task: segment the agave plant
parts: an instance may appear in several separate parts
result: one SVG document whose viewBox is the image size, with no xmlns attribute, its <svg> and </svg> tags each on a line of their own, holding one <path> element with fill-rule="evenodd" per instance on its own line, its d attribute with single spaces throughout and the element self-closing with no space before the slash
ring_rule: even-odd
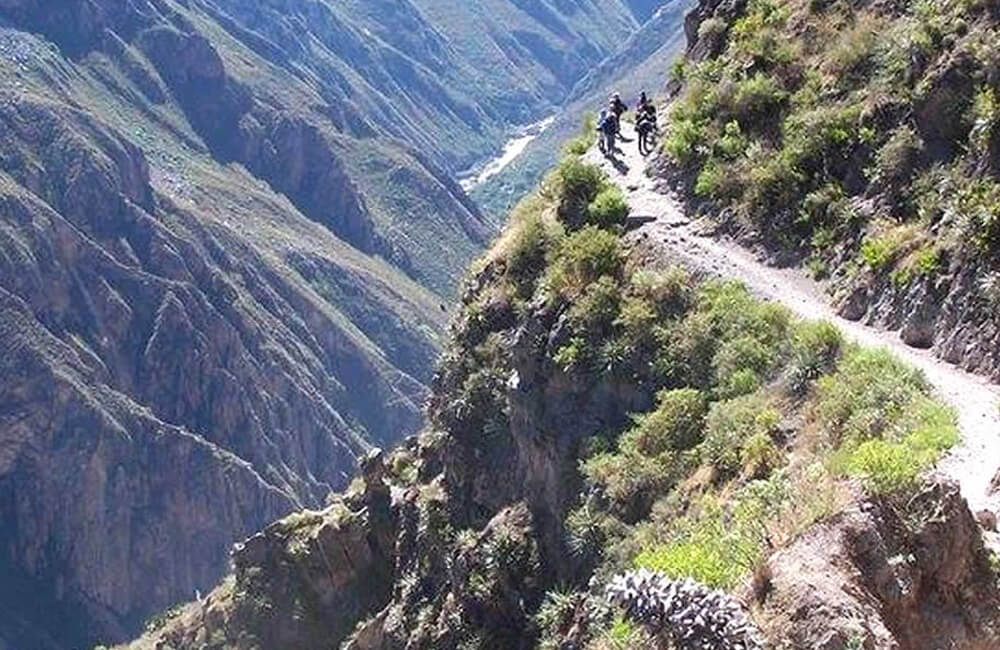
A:
<svg viewBox="0 0 1000 650">
<path fill-rule="evenodd" d="M 616 575 L 606 587 L 605 598 L 612 605 L 622 609 L 629 619 L 645 626 L 656 635 L 668 638 L 677 650 L 760 650 L 762 646 L 757 629 L 740 603 L 724 592 L 707 587 L 691 579 L 673 580 L 662 574 L 643 569 Z"/>
</svg>

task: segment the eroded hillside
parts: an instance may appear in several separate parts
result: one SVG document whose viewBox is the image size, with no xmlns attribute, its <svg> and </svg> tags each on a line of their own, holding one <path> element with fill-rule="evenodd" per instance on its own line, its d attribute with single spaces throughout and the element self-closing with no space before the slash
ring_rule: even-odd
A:
<svg viewBox="0 0 1000 650">
<path fill-rule="evenodd" d="M 17 648 L 64 648 L 132 636 L 149 616 L 213 584 L 225 571 L 230 544 L 295 508 L 322 506 L 329 492 L 345 486 L 358 455 L 418 431 L 456 280 L 492 234 L 450 174 L 499 148 L 509 123 L 546 113 L 568 93 L 575 74 L 602 59 L 638 22 L 644 8 L 612 0 L 575 3 L 463 2 L 455 13 L 439 12 L 453 3 L 413 2 L 76 1 L 8 0 L 0 5 L 0 443 L 0 640 Z M 483 68 L 469 42 L 459 42 L 464 23 L 485 14 L 487 50 L 495 63 Z"/>
<path fill-rule="evenodd" d="M 777 647 L 918 648 L 930 637 L 970 650 L 995 646 L 997 579 L 975 522 L 954 486 L 924 483 L 924 473 L 958 438 L 955 414 L 932 396 L 924 377 L 884 351 L 850 346 L 830 324 L 798 321 L 779 305 L 756 302 L 739 283 L 698 279 L 657 255 L 642 238 L 623 235 L 628 205 L 599 170 L 571 156 L 515 214 L 507 233 L 477 266 L 463 293 L 463 306 L 433 386 L 428 430 L 392 453 L 368 456 L 353 487 L 323 512 L 305 512 L 270 526 L 234 550 L 235 573 L 211 594 L 158 620 L 131 648 L 406 648 L 668 648 L 671 630 L 632 622 L 607 605 L 603 591 L 615 573 L 638 566 L 730 591 L 746 606 L 762 639 Z"/>
</svg>

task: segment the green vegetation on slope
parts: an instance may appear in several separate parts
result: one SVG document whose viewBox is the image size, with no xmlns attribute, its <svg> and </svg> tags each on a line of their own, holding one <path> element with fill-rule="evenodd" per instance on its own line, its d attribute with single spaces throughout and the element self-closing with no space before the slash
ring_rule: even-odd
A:
<svg viewBox="0 0 1000 650">
<path fill-rule="evenodd" d="M 373 638 L 404 647 L 557 648 L 569 640 L 589 649 L 646 647 L 643 632 L 603 615 L 598 587 L 614 572 L 640 565 L 728 589 L 742 588 L 771 553 L 866 494 L 890 506 L 908 498 L 926 470 L 958 439 L 954 415 L 930 396 L 923 378 L 885 352 L 848 346 L 830 324 L 801 322 L 777 305 L 756 301 L 738 282 L 697 281 L 681 268 L 643 268 L 623 230 L 628 208 L 600 171 L 570 154 L 512 214 L 511 226 L 470 276 L 429 406 L 430 429 L 386 458 L 370 462 L 343 504 L 388 520 L 323 551 L 334 558 L 357 556 L 359 543 L 396 553 L 378 568 L 393 584 L 376 584 L 386 596 L 362 615 L 344 648 L 364 648 Z M 298 552 L 287 547 L 272 558 L 241 552 L 235 582 L 254 581 L 260 591 L 220 590 L 208 599 L 219 620 L 209 624 L 214 648 L 250 647 L 268 647 L 269 640 L 283 634 L 289 648 L 307 647 L 316 637 L 339 643 L 343 620 L 334 629 L 325 608 L 305 603 L 297 610 L 282 602 L 284 593 L 322 593 L 327 573 L 302 571 L 285 558 Z M 200 635 L 195 604 L 180 621 L 137 642 L 135 648 L 150 648 L 163 639 L 179 650 L 193 647 Z M 361 572 L 336 565 L 338 582 L 358 586 Z M 267 626 L 253 613 L 256 602 L 270 613 Z"/>
<path fill-rule="evenodd" d="M 606 183 L 600 172 L 570 155 L 544 183 L 540 192 L 516 209 L 508 235 L 488 258 L 489 269 L 506 269 L 468 305 L 456 333 L 457 349 L 445 358 L 443 383 L 460 387 L 449 404 L 495 414 L 511 413 L 504 380 L 511 366 L 503 339 L 481 328 L 507 299 L 519 322 L 547 309 L 560 315 L 548 347 L 553 372 L 596 393 L 604 383 L 657 396 L 648 409 L 634 413 L 631 426 L 613 424 L 580 442 L 581 501 L 565 518 L 566 547 L 578 576 L 605 575 L 633 564 L 727 588 L 743 585 L 764 557 L 852 499 L 847 479 L 856 478 L 872 493 L 895 499 L 917 487 L 922 472 L 959 440 L 955 414 L 932 398 L 923 377 L 885 352 L 846 345 L 832 324 L 796 321 L 782 306 L 755 301 L 738 282 L 697 282 L 680 269 L 652 270 L 633 268 L 621 237 L 620 216 L 602 218 Z M 555 647 L 587 594 L 553 592 L 538 616 L 544 647 Z M 450 431 L 469 430 L 460 414 L 446 407 L 436 420 Z M 494 426 L 509 426 L 509 415 L 504 415 Z M 593 648 L 610 641 L 598 634 Z M 484 372 L 497 379 L 483 382 Z"/>
<path fill-rule="evenodd" d="M 994 255 L 1000 248 L 1000 118 L 997 99 L 1000 88 L 998 4 L 991 0 L 911 0 L 893 5 L 835 0 L 751 0 L 743 13 L 706 17 L 699 26 L 694 58 L 678 63 L 674 73 L 684 87 L 671 112 L 665 151 L 684 172 L 693 195 L 726 212 L 737 225 L 760 232 L 769 241 L 812 257 L 811 267 L 819 273 L 851 261 L 855 267 L 890 274 L 898 285 L 945 271 L 950 258 Z"/>
</svg>

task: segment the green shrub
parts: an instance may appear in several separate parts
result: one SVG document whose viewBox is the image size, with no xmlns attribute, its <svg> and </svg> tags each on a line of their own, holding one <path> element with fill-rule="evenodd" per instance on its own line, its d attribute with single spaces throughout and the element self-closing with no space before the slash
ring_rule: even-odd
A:
<svg viewBox="0 0 1000 650">
<path fill-rule="evenodd" d="M 440 416 L 441 421 L 445 428 L 452 431 L 474 432 L 486 439 L 490 439 L 506 431 L 508 426 L 506 398 L 506 375 L 501 368 L 483 368 L 472 373 L 466 378 L 456 399 L 451 400 Z"/>
<path fill-rule="evenodd" d="M 663 546 L 655 550 L 642 553 L 636 560 L 637 566 L 655 571 L 659 571 L 673 578 L 690 577 L 705 584 L 718 587 L 735 586 L 745 573 L 744 567 L 733 562 L 731 557 L 732 549 L 706 539 L 700 539 L 695 541 L 679 542 Z"/>
<path fill-rule="evenodd" d="M 760 220 L 770 218 L 773 212 L 795 205 L 806 177 L 799 168 L 795 157 L 783 150 L 778 152 L 760 149 L 758 153 L 750 156 L 748 163 L 750 170 L 743 178 L 744 192 L 744 201 L 751 212 L 751 217 Z"/>
<path fill-rule="evenodd" d="M 634 560 L 635 566 L 665 573 L 672 578 L 690 577 L 711 586 L 729 589 L 735 588 L 762 558 L 768 543 L 767 518 L 778 514 L 780 503 L 788 498 L 785 481 L 757 481 L 747 486 L 731 499 L 727 508 L 710 496 L 703 498 L 684 519 L 674 522 L 671 527 L 671 539 L 642 550 Z"/>
<path fill-rule="evenodd" d="M 783 464 L 783 456 L 770 434 L 763 431 L 758 431 L 749 437 L 744 443 L 741 452 L 742 474 L 747 477 L 757 479 L 764 478 Z"/>
<path fill-rule="evenodd" d="M 988 153 L 991 140 L 995 137 L 996 130 L 1000 124 L 1000 101 L 995 90 L 987 86 L 980 89 L 976 95 L 972 110 L 973 124 L 970 140 L 975 150 L 979 153 Z"/>
<path fill-rule="evenodd" d="M 568 295 L 578 295 L 589 285 L 604 276 L 612 278 L 620 278 L 624 265 L 624 256 L 619 237 L 612 233 L 594 226 L 588 226 L 560 240 L 548 272 L 549 286 L 556 291 Z"/>
<path fill-rule="evenodd" d="M 654 363 L 655 372 L 666 385 L 691 386 L 706 390 L 712 389 L 715 377 L 711 362 L 718 344 L 718 337 L 712 330 L 713 325 L 709 315 L 695 311 L 673 326 L 664 328 L 657 333 L 663 344 L 657 353 Z"/>
<path fill-rule="evenodd" d="M 883 27 L 880 20 L 869 13 L 859 12 L 853 25 L 848 29 L 842 31 L 839 40 L 827 53 L 824 67 L 827 73 L 836 76 L 841 83 L 845 81 L 855 82 L 861 80 L 871 70 L 880 36 L 879 30 Z"/>
<path fill-rule="evenodd" d="M 894 265 L 907 250 L 912 250 L 925 236 L 919 226 L 915 224 L 905 224 L 881 231 L 877 234 L 866 237 L 860 249 L 860 255 L 863 262 L 871 269 L 877 271 L 883 270 Z"/>
<path fill-rule="evenodd" d="M 698 34 L 699 38 L 713 38 L 723 34 L 727 28 L 727 24 L 723 19 L 716 17 L 712 17 L 705 20 L 699 25 Z"/>
<path fill-rule="evenodd" d="M 892 282 L 898 286 L 906 286 L 915 278 L 925 278 L 935 276 L 940 270 L 943 252 L 941 248 L 935 245 L 924 245 L 906 257 L 903 261 L 893 272 L 891 276 Z"/>
<path fill-rule="evenodd" d="M 777 79 L 771 76 L 756 72 L 754 75 L 737 83 L 733 95 L 731 109 L 732 115 L 743 127 L 752 125 L 761 117 L 777 113 L 788 99 L 788 94 Z"/>
<path fill-rule="evenodd" d="M 936 246 L 927 246 L 917 251 L 914 258 L 915 268 L 918 274 L 923 277 L 927 277 L 935 275 L 940 271 L 941 265 L 942 250 Z"/>
<path fill-rule="evenodd" d="M 670 73 L 670 79 L 679 83 L 682 83 L 687 80 L 688 76 L 689 63 L 685 57 L 677 57 L 671 66 Z"/>
<path fill-rule="evenodd" d="M 783 306 L 754 299 L 743 284 L 736 281 L 707 281 L 699 289 L 695 306 L 696 311 L 705 315 L 711 322 L 710 328 L 720 343 L 742 337 L 750 337 L 755 339 L 764 347 L 772 350 L 780 345 L 786 340 L 791 321 L 790 312 Z"/>
<path fill-rule="evenodd" d="M 879 151 L 876 157 L 877 177 L 891 183 L 901 183 L 910 181 L 918 165 L 924 150 L 924 144 L 916 130 L 907 124 L 895 130 L 887 142 Z"/>
<path fill-rule="evenodd" d="M 624 451 L 616 454 L 598 454 L 582 464 L 582 473 L 590 485 L 599 488 L 610 502 L 613 512 L 627 523 L 638 521 L 647 515 L 654 501 L 665 494 L 685 475 L 689 464 L 681 454 L 665 453 L 652 457 L 633 452 Z"/>
<path fill-rule="evenodd" d="M 568 318 L 574 332 L 591 340 L 597 340 L 605 338 L 609 333 L 619 314 L 619 306 L 621 298 L 619 285 L 616 281 L 607 275 L 603 275 L 587 286 L 570 308 Z"/>
<path fill-rule="evenodd" d="M 715 393 L 716 397 L 723 400 L 730 399 L 750 394 L 755 392 L 762 386 L 762 380 L 759 374 L 755 371 L 749 368 L 741 368 L 722 377 L 719 381 Z"/>
<path fill-rule="evenodd" d="M 668 328 L 665 332 L 667 339 L 655 362 L 655 367 L 665 381 L 707 389 L 729 380 L 731 374 L 743 369 L 742 363 L 747 363 L 754 367 L 770 367 L 770 359 L 780 359 L 782 348 L 786 342 L 790 319 L 789 311 L 779 305 L 755 301 L 739 282 L 708 281 L 702 284 L 695 294 L 693 308 L 681 322 Z M 745 388 L 747 377 L 744 373 L 738 379 Z M 716 363 L 716 355 L 722 347 L 727 348 Z M 758 361 L 758 354 L 766 355 L 765 362 Z M 734 383 L 729 385 L 734 390 L 739 390 Z"/>
<path fill-rule="evenodd" d="M 569 157 L 560 164 L 556 174 L 559 190 L 559 201 L 557 212 L 560 221 L 573 229 L 581 227 L 586 221 L 588 208 L 592 202 L 606 186 L 604 174 L 598 167 L 585 163 L 579 157 Z"/>
<path fill-rule="evenodd" d="M 545 269 L 548 250 L 552 240 L 540 215 L 530 215 L 522 222 L 516 232 L 507 253 L 507 275 L 512 281 L 520 297 L 525 298 L 533 294 L 535 281 Z"/>
<path fill-rule="evenodd" d="M 867 139 L 871 134 L 862 127 L 862 107 L 857 104 L 844 103 L 840 104 L 822 104 L 813 108 L 792 113 L 783 124 L 784 140 L 784 154 L 789 157 L 789 166 L 812 175 L 828 169 L 832 165 L 846 160 L 854 145 Z"/>
<path fill-rule="evenodd" d="M 896 492 L 910 488 L 916 483 L 921 473 L 932 465 L 949 449 L 961 441 L 954 412 L 949 408 L 926 397 L 918 397 L 910 403 L 897 426 L 892 440 L 874 439 L 855 445 L 848 445 L 844 451 L 843 468 L 847 474 L 861 478 L 871 490 L 879 493 Z"/>
<path fill-rule="evenodd" d="M 567 546 L 578 566 L 593 567 L 604 558 L 607 547 L 613 539 L 622 535 L 624 527 L 621 522 L 607 513 L 604 509 L 586 504 L 572 510 L 565 518 L 565 532 Z"/>
<path fill-rule="evenodd" d="M 745 153 L 749 144 L 749 140 L 744 134 L 739 122 L 735 120 L 731 120 L 724 126 L 722 136 L 716 141 L 714 152 L 722 158 L 733 160 Z"/>
<path fill-rule="evenodd" d="M 734 23 L 730 31 L 732 44 L 731 48 L 735 57 L 751 59 L 763 67 L 770 67 L 791 62 L 796 56 L 790 41 L 780 31 L 787 17 L 787 7 L 772 0 L 752 0 L 749 4 L 746 14 Z"/>
<path fill-rule="evenodd" d="M 1000 184 L 994 180 L 984 178 L 965 182 L 958 190 L 955 207 L 963 230 L 968 238 L 982 249 L 995 250 L 1000 244 Z"/>
<path fill-rule="evenodd" d="M 656 409 L 635 419 L 635 427 L 623 437 L 622 447 L 647 456 L 657 456 L 666 452 L 684 451 L 692 448 L 702 441 L 704 421 L 708 408 L 707 400 L 702 393 L 693 388 L 660 391 Z"/>
<path fill-rule="evenodd" d="M 558 169 L 558 177 L 561 182 L 561 187 L 563 195 L 572 199 L 581 198 L 587 203 L 593 200 L 605 185 L 605 178 L 603 173 L 598 167 L 584 162 L 576 158 L 568 158 L 561 163 Z"/>
<path fill-rule="evenodd" d="M 870 268 L 874 270 L 879 270 L 888 266 L 892 263 L 897 252 L 892 241 L 886 238 L 880 237 L 866 239 L 862 244 L 860 251 L 861 256 L 865 264 Z"/>
<path fill-rule="evenodd" d="M 575 336 L 570 341 L 559 348 L 553 356 L 553 360 L 556 364 L 563 372 L 570 373 L 576 371 L 586 370 L 593 365 L 593 349 L 589 342 L 584 338 L 580 336 Z"/>
<path fill-rule="evenodd" d="M 824 250 L 836 243 L 835 233 L 834 229 L 841 224 L 848 209 L 846 195 L 839 183 L 831 182 L 807 194 L 803 199 L 799 215 L 799 221 L 815 227 L 820 226 L 830 226 L 826 229 L 819 229 L 814 232 L 812 243 L 813 247 L 818 250 Z"/>
<path fill-rule="evenodd" d="M 648 336 L 659 319 L 655 306 L 651 301 L 643 297 L 631 296 L 626 296 L 622 302 L 616 325 L 625 331 L 633 339 Z"/>
<path fill-rule="evenodd" d="M 661 644 L 643 627 L 617 617 L 608 627 L 598 631 L 594 639 L 586 646 L 586 650 L 659 650 Z"/>
<path fill-rule="evenodd" d="M 743 467 L 742 453 L 747 440 L 758 434 L 772 436 L 777 432 L 781 417 L 780 412 L 775 409 L 764 395 L 757 393 L 718 403 L 713 405 L 707 418 L 705 439 L 700 448 L 702 460 L 711 465 L 724 477 L 736 476 Z"/>
<path fill-rule="evenodd" d="M 722 199 L 733 193 L 733 185 L 734 175 L 731 169 L 713 160 L 703 166 L 696 179 L 694 191 L 697 196 L 704 198 Z"/>
<path fill-rule="evenodd" d="M 810 321 L 797 324 L 794 329 L 791 358 L 789 366 L 790 383 L 793 391 L 800 392 L 821 376 L 832 371 L 842 351 L 844 344 L 841 332 L 829 321 Z"/>
<path fill-rule="evenodd" d="M 578 608 L 583 607 L 586 601 L 586 594 L 567 591 L 549 591 L 534 617 L 540 631 L 540 649 L 545 650 L 555 650 L 559 647 L 557 638 L 573 624 Z"/>
<path fill-rule="evenodd" d="M 776 365 L 778 350 L 777 346 L 764 345 L 756 336 L 750 334 L 738 336 L 725 341 L 720 347 L 713 360 L 717 383 L 725 384 L 735 373 L 746 370 L 751 370 L 758 378 L 769 372 Z"/>
<path fill-rule="evenodd" d="M 704 128 L 691 119 L 674 119 L 669 122 L 667 136 L 664 142 L 665 151 L 679 164 L 686 165 L 694 161 L 701 151 L 706 139 Z"/>
<path fill-rule="evenodd" d="M 629 208 L 624 195 L 618 187 L 609 185 L 602 189 L 588 207 L 587 212 L 587 223 L 603 228 L 619 228 L 624 225 L 629 213 Z"/>
<path fill-rule="evenodd" d="M 640 270 L 633 275 L 630 281 L 629 290 L 636 295 L 646 300 L 653 305 L 660 319 L 669 319 L 682 315 L 690 309 L 695 296 L 694 281 L 689 272 L 681 267 L 674 267 L 666 271 L 658 271 Z"/>
<path fill-rule="evenodd" d="M 900 417 L 905 406 L 929 388 L 920 371 L 909 366 L 884 349 L 864 349 L 851 349 L 834 374 L 820 378 L 817 384 L 816 415 L 834 441 L 851 440 L 861 441 L 881 437 Z"/>
</svg>

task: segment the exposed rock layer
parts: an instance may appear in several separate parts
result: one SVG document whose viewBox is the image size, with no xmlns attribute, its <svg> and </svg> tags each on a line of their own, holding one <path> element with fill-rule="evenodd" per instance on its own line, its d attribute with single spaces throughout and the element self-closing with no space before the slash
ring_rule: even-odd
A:
<svg viewBox="0 0 1000 650">
<path fill-rule="evenodd" d="M 999 594 L 978 527 L 955 485 L 935 484 L 901 507 L 868 500 L 817 526 L 788 548 L 770 558 L 770 592 L 759 614 L 775 647 L 803 647 L 835 650 L 859 647 L 883 650 L 913 650 L 942 647 L 976 650 L 998 647 L 997 610 Z"/>
<path fill-rule="evenodd" d="M 149 0 L 2 0 L 0 4 L 0 298 L 0 366 L 0 569 L 12 578 L 0 584 L 0 645 L 61 649 L 132 636 L 146 617 L 211 586 L 225 570 L 229 544 L 297 507 L 321 505 L 330 490 L 343 487 L 357 455 L 374 445 L 387 446 L 417 429 L 457 273 L 484 247 L 491 230 L 448 172 L 485 158 L 504 140 L 507 122 L 536 118 L 561 100 L 581 72 L 612 50 L 646 10 L 643 2 L 525 3 L 503 0 L 461 4 L 462 13 L 440 12 L 455 3 Z M 489 4 L 488 48 L 461 40 L 474 4 Z M 490 66 L 475 58 L 485 50 L 500 61 Z"/>
</svg>

